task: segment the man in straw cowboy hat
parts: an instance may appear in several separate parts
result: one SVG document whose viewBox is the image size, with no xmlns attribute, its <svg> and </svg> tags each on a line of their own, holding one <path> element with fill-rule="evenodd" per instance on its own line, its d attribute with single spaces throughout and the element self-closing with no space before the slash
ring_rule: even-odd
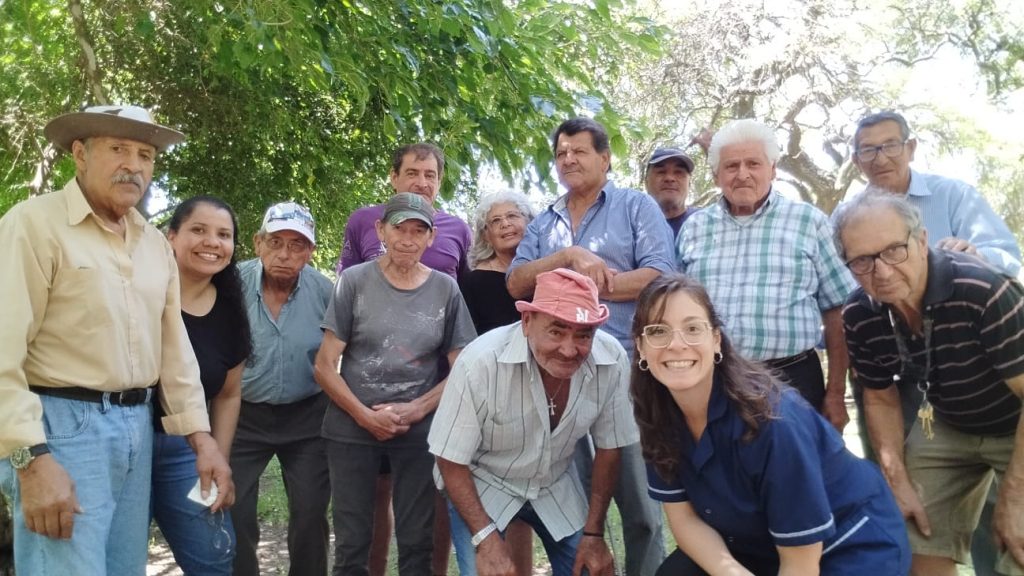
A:
<svg viewBox="0 0 1024 576">
<path fill-rule="evenodd" d="M 528 522 L 543 541 L 555 576 L 565 576 L 585 570 L 594 576 L 612 573 L 612 559 L 603 536 L 605 514 L 618 479 L 620 448 L 639 441 L 627 394 L 629 370 L 627 354 L 614 337 L 596 329 L 610 317 L 607 307 L 599 303 L 597 285 L 589 278 L 565 268 L 538 274 L 533 302 L 516 302 L 523 321 L 485 333 L 464 349 L 452 369 L 427 441 L 437 461 L 436 481 L 449 498 L 452 536 L 461 574 L 510 575 L 515 573 L 501 533 L 514 518 Z M 590 432 L 596 446 L 589 508 L 573 460 L 575 442 Z"/>
<path fill-rule="evenodd" d="M 77 174 L 62 190 L 20 202 L 0 220 L 0 270 L 0 302 L 0 426 L 0 485 L 13 499 L 15 515 L 15 563 L 18 574 L 142 575 L 146 567 L 153 423 L 150 403 L 156 395 L 166 411 L 162 421 L 168 433 L 186 435 L 196 454 L 202 489 L 215 511 L 234 500 L 230 470 L 211 435 L 198 366 L 181 319 L 177 270 L 172 250 L 163 235 L 134 208 L 150 184 L 157 153 L 184 140 L 183 134 L 155 123 L 147 110 L 134 106 L 97 106 L 53 119 L 43 130 L 48 140 L 73 155 Z"/>
</svg>

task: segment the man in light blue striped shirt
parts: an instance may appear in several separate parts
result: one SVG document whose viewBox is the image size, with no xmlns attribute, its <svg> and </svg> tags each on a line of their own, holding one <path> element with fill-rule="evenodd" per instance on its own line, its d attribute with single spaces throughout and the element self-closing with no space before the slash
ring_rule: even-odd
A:
<svg viewBox="0 0 1024 576">
<path fill-rule="evenodd" d="M 617 187 L 608 177 L 611 161 L 609 138 L 603 126 L 590 118 L 572 118 L 562 123 L 552 136 L 552 149 L 559 181 L 568 191 L 534 219 L 527 228 L 507 275 L 508 292 L 515 298 L 527 298 L 534 290 L 538 273 L 565 267 L 589 277 L 596 283 L 602 303 L 610 310 L 611 316 L 601 329 L 616 338 L 630 356 L 634 350 L 630 331 L 637 295 L 652 280 L 664 272 L 673 271 L 673 233 L 658 205 L 651 196 L 636 190 Z M 638 442 L 623 449 L 620 482 L 614 497 L 623 520 L 627 576 L 651 576 L 665 557 L 660 508 L 646 495 L 646 474 Z M 583 441 L 579 447 L 577 461 L 585 485 L 589 484 L 589 456 Z"/>
<path fill-rule="evenodd" d="M 903 196 L 921 212 L 931 247 L 975 254 L 1010 276 L 1017 276 L 1021 268 L 1021 252 L 1015 238 L 1004 221 L 993 210 L 984 198 L 973 186 L 956 179 L 914 171 L 910 166 L 915 154 L 917 144 L 904 117 L 896 112 L 884 111 L 863 117 L 858 123 L 854 138 L 854 162 L 872 185 Z"/>
<path fill-rule="evenodd" d="M 729 122 L 713 137 L 707 157 L 722 195 L 714 204 L 687 219 L 677 239 L 680 270 L 703 283 L 723 317 L 727 334 L 745 357 L 770 363 L 840 431 L 849 420 L 844 403 L 847 355 L 839 307 L 856 285 L 831 242 L 832 228 L 828 218 L 816 208 L 804 202 L 789 200 L 772 188 L 780 152 L 773 130 L 767 126 L 750 118 Z M 823 326 L 829 363 L 827 388 L 815 348 Z"/>
</svg>

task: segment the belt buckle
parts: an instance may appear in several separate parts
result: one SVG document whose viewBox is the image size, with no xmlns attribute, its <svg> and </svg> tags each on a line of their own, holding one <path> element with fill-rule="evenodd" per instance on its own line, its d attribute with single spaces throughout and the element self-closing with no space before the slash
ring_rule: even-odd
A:
<svg viewBox="0 0 1024 576">
<path fill-rule="evenodd" d="M 147 391 L 144 389 L 131 389 L 120 392 L 119 403 L 127 406 L 140 404 L 144 402 Z"/>
</svg>

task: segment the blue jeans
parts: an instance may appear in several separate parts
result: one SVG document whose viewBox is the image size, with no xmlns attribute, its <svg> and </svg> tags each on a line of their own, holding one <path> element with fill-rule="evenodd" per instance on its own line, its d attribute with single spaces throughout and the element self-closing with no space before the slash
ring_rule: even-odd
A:
<svg viewBox="0 0 1024 576">
<path fill-rule="evenodd" d="M 153 517 L 165 538 L 179 566 L 187 576 L 208 575 L 230 576 L 232 572 L 235 547 L 235 537 L 230 515 L 224 511 L 211 514 L 209 508 L 188 499 L 187 495 L 198 480 L 195 456 L 184 437 L 173 436 L 157 432 L 154 438 L 151 511 Z"/>
<path fill-rule="evenodd" d="M 582 536 L 582 530 L 560 540 L 554 540 L 530 504 L 526 503 L 514 517 L 529 524 L 541 539 L 551 565 L 553 576 L 571 576 L 579 542 Z M 475 550 L 471 542 L 472 536 L 469 529 L 449 499 L 448 508 L 451 524 L 451 536 L 455 549 L 460 576 L 476 576 Z M 504 539 L 504 533 L 500 534 Z"/>
<path fill-rule="evenodd" d="M 78 576 L 105 576 L 109 574 L 128 576 L 145 576 L 147 563 L 150 485 L 153 439 L 151 406 L 147 404 L 126 407 L 45 396 L 39 396 L 43 406 L 43 420 L 47 442 L 55 459 L 70 475 L 82 512 L 75 516 L 72 538 L 68 540 L 53 539 L 27 530 L 24 522 L 17 479 L 8 459 L 0 460 L 0 484 L 13 502 L 15 567 L 18 574 L 74 574 Z"/>
</svg>

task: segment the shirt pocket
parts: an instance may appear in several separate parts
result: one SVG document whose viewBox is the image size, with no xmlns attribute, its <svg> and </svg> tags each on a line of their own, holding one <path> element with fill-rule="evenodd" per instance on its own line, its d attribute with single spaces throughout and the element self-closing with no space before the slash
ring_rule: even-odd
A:
<svg viewBox="0 0 1024 576">
<path fill-rule="evenodd" d="M 125 287 L 119 285 L 115 276 L 98 268 L 62 268 L 55 277 L 47 307 L 47 316 L 52 316 L 52 321 L 59 321 L 61 326 L 74 327 L 74 331 L 87 336 L 97 334 L 112 324 L 112 313 L 127 314 L 124 298 Z"/>
</svg>

